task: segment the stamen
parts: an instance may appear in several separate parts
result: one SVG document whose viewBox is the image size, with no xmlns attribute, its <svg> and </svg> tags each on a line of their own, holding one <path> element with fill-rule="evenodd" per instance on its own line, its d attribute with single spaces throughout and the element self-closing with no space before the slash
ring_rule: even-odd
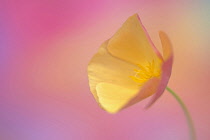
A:
<svg viewBox="0 0 210 140">
<path fill-rule="evenodd" d="M 160 69 L 155 67 L 155 63 L 154 58 L 152 61 L 148 62 L 148 64 L 144 66 L 139 64 L 136 65 L 140 68 L 138 69 L 133 70 L 136 72 L 134 76 L 130 76 L 132 79 L 133 80 L 139 84 L 140 87 L 142 85 L 150 79 L 154 77 L 159 77 L 161 73 L 161 70 Z"/>
</svg>

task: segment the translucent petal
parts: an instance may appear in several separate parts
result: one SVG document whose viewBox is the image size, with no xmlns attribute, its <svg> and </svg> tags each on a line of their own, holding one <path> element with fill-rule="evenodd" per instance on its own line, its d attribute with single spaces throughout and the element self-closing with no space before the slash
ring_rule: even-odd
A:
<svg viewBox="0 0 210 140">
<path fill-rule="evenodd" d="M 121 110 L 134 104 L 154 94 L 157 89 L 160 79 L 156 78 L 152 78 L 142 86 L 141 90 L 135 89 L 131 89 L 115 85 L 108 83 L 101 83 L 97 84 L 96 88 L 98 97 L 99 97 L 99 102 L 102 108 L 108 112 L 111 113 L 116 113 Z"/>
<path fill-rule="evenodd" d="M 155 50 L 151 41 L 146 31 L 141 23 L 137 14 L 135 14 L 127 19 L 125 23 L 122 26 L 114 35 L 110 40 L 108 44 L 108 50 L 112 55 L 129 62 L 135 64 L 139 64 L 144 65 L 144 63 L 147 63 L 161 58 L 159 56 L 157 53 L 157 50 Z"/>
<path fill-rule="evenodd" d="M 158 78 L 154 78 L 156 77 L 152 78 L 145 83 L 142 87 L 140 91 L 127 103 L 125 107 L 124 105 L 124 108 L 132 105 L 152 95 L 157 91 L 158 86 L 160 82 L 160 79 Z"/>
<path fill-rule="evenodd" d="M 152 98 L 146 107 L 147 108 L 149 107 L 156 102 L 156 101 L 163 93 L 164 92 L 167 85 L 170 77 L 171 75 L 173 59 L 173 54 L 172 45 L 168 37 L 165 33 L 161 31 L 160 33 L 159 31 L 159 35 L 161 40 L 163 50 L 163 54 L 164 62 L 162 66 L 162 74 L 160 83 L 158 88 L 155 94 L 154 94 Z"/>
<path fill-rule="evenodd" d="M 163 52 L 163 57 L 165 61 L 168 61 L 169 59 L 173 59 L 173 52 L 172 45 L 169 38 L 166 33 L 165 33 L 162 31 L 160 31 L 159 34 L 161 40 Z"/>
<path fill-rule="evenodd" d="M 105 41 L 101 46 L 97 54 L 94 55 L 90 62 L 88 66 L 88 71 L 89 83 L 91 91 L 97 101 L 98 101 L 98 96 L 96 90 L 96 85 L 102 82 L 104 82 L 112 84 L 117 86 L 121 86 L 125 88 L 134 89 L 140 89 L 140 88 L 137 83 L 130 78 L 130 76 L 136 75 L 134 69 L 137 69 L 138 67 L 132 64 L 115 57 L 114 57 L 108 52 L 106 48 L 108 41 Z M 113 89 L 106 89 L 109 90 L 111 94 L 112 93 L 114 94 L 112 90 Z"/>
<path fill-rule="evenodd" d="M 131 89 L 116 85 L 108 83 L 99 83 L 96 88 L 97 94 L 99 98 L 99 102 L 104 110 L 105 110 L 110 113 L 115 113 L 122 109 L 137 93 L 140 90 L 136 89 Z"/>
</svg>

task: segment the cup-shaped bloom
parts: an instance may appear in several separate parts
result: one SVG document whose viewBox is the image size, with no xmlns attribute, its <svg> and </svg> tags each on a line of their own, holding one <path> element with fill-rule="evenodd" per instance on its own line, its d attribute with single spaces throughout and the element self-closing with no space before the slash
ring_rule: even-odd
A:
<svg viewBox="0 0 210 140">
<path fill-rule="evenodd" d="M 88 68 L 88 73 L 89 83 L 90 89 L 95 99 L 101 107 L 105 110 L 110 113 L 115 113 L 146 98 L 152 95 L 153 96 L 147 106 L 148 107 L 152 105 L 161 95 L 164 91 L 167 85 L 171 72 L 173 59 L 173 55 L 172 51 L 171 44 L 167 36 L 164 32 L 160 31 L 159 34 L 161 40 L 163 51 L 163 56 L 160 54 L 153 44 L 141 22 L 137 14 L 135 14 L 127 19 L 120 29 L 115 33 L 113 37 L 104 42 L 100 47 L 98 51 L 93 57 L 89 63 Z"/>
</svg>

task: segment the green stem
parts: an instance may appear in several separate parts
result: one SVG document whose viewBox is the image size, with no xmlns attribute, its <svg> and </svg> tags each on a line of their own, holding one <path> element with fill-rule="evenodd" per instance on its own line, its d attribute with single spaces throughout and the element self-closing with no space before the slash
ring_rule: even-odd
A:
<svg viewBox="0 0 210 140">
<path fill-rule="evenodd" d="M 180 105 L 183 110 L 187 120 L 189 131 L 191 140 L 196 140 L 196 135 L 193 123 L 193 121 L 189 112 L 186 106 L 179 96 L 171 89 L 168 87 L 165 88 L 173 95 Z"/>
</svg>

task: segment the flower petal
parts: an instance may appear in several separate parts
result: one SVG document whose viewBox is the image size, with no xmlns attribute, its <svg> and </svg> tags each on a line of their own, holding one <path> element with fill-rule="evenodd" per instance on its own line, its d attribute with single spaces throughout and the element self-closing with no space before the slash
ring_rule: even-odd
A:
<svg viewBox="0 0 210 140">
<path fill-rule="evenodd" d="M 160 31 L 159 34 L 161 40 L 163 51 L 163 55 L 164 61 L 169 61 L 167 60 L 172 59 L 173 61 L 173 52 L 172 45 L 170 41 L 168 36 L 167 35 L 167 34 L 162 31 Z"/>
<path fill-rule="evenodd" d="M 135 96 L 139 90 L 137 89 L 131 89 L 116 85 L 108 83 L 106 83 L 102 82 L 102 83 L 97 84 L 96 89 L 99 101 L 100 104 L 103 109 L 110 113 L 115 113 L 119 111 Z"/>
<path fill-rule="evenodd" d="M 148 108 L 153 104 L 154 104 L 157 99 L 162 95 L 168 83 L 169 79 L 171 75 L 173 59 L 173 54 L 172 45 L 168 37 L 164 32 L 160 31 L 159 34 L 161 41 L 163 50 L 163 54 L 164 62 L 162 66 L 162 74 L 160 83 L 156 93 L 155 93 L 150 101 L 146 107 L 147 108 Z"/>
<path fill-rule="evenodd" d="M 129 77 L 135 75 L 134 69 L 137 69 L 138 67 L 134 65 L 120 59 L 113 56 L 108 52 L 106 47 L 108 43 L 108 40 L 101 45 L 101 46 L 97 54 L 94 55 L 90 62 L 88 66 L 88 73 L 90 89 L 96 100 L 97 101 L 98 101 L 98 97 L 96 89 L 97 84 L 101 83 L 102 82 L 109 83 L 117 86 L 121 86 L 125 88 L 134 89 L 139 89 L 138 83 L 135 82 Z M 112 89 L 109 88 L 108 91 L 109 89 L 110 93 L 114 94 L 116 93 L 113 93 Z"/>
<path fill-rule="evenodd" d="M 134 104 L 154 94 L 157 90 L 158 86 L 160 82 L 160 79 L 155 77 L 153 78 L 152 78 L 145 83 L 142 87 L 140 91 L 139 90 L 138 94 L 134 95 L 136 96 L 134 97 L 128 102 L 124 108 L 125 108 Z"/>
<path fill-rule="evenodd" d="M 102 108 L 108 112 L 111 113 L 116 113 L 123 109 L 132 105 L 150 96 L 155 93 L 156 90 L 159 83 L 160 79 L 156 78 L 152 78 L 142 86 L 141 90 L 135 89 L 123 88 L 125 87 L 115 85 L 108 83 L 101 83 L 97 84 L 96 88 L 98 97 L 99 97 L 99 102 Z"/>
<path fill-rule="evenodd" d="M 134 64 L 139 64 L 143 65 L 154 60 L 160 59 L 160 55 L 158 55 L 157 51 L 152 43 L 146 31 L 141 23 L 139 18 L 137 14 L 135 14 L 127 19 L 126 21 L 110 40 L 107 47 L 109 52 L 114 56 Z"/>
</svg>

